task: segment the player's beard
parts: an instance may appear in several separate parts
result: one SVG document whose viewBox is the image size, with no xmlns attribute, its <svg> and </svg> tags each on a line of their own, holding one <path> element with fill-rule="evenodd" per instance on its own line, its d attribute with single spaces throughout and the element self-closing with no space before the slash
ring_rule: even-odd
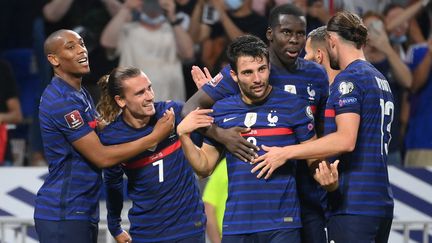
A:
<svg viewBox="0 0 432 243">
<path fill-rule="evenodd" d="M 253 103 L 259 102 L 266 98 L 271 90 L 271 86 L 267 82 L 263 84 L 264 86 L 262 92 L 257 93 L 252 90 L 245 88 L 242 89 L 242 94 L 248 98 Z"/>
</svg>

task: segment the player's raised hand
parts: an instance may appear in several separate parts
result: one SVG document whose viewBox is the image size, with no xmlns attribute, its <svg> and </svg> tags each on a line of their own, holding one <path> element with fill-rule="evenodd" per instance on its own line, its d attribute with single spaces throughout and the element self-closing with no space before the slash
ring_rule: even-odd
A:
<svg viewBox="0 0 432 243">
<path fill-rule="evenodd" d="M 115 239 L 117 243 L 130 243 L 132 242 L 132 238 L 131 237 L 127 232 L 123 230 L 123 232 L 116 236 Z"/>
<path fill-rule="evenodd" d="M 214 111 L 211 109 L 200 109 L 198 108 L 188 114 L 177 127 L 177 132 L 179 136 L 187 134 L 189 134 L 195 130 L 199 128 L 208 127 L 213 123 L 214 118 L 208 115 L 210 113 Z"/>
<path fill-rule="evenodd" d="M 160 118 L 157 122 L 155 126 L 154 125 L 153 133 L 157 133 L 159 140 L 161 140 L 165 138 L 173 131 L 175 122 L 175 116 L 173 108 L 171 108 L 165 112 L 163 117 Z"/>
<path fill-rule="evenodd" d="M 212 80 L 212 79 L 211 75 L 209 71 L 205 66 L 202 71 L 199 67 L 194 65 L 193 67 L 192 65 L 191 74 L 193 79 L 198 89 L 199 89 L 205 84 Z"/>
<path fill-rule="evenodd" d="M 274 171 L 281 166 L 287 161 L 287 158 L 285 158 L 284 147 L 270 147 L 263 145 L 262 144 L 262 148 L 266 153 L 253 160 L 252 164 L 258 163 L 250 172 L 254 173 L 260 170 L 256 178 L 260 178 L 265 175 L 264 179 L 269 179 Z"/>
<path fill-rule="evenodd" d="M 320 162 L 318 168 L 315 169 L 314 179 L 326 190 L 331 192 L 337 189 L 339 185 L 338 176 L 338 169 L 339 160 L 337 160 L 333 163 L 329 164 L 325 161 Z"/>
</svg>

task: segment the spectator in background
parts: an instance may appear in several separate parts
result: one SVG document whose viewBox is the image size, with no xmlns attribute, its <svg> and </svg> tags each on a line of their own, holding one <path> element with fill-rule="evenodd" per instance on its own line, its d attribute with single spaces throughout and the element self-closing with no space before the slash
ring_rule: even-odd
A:
<svg viewBox="0 0 432 243">
<path fill-rule="evenodd" d="M 181 26 L 189 33 L 191 25 L 193 11 L 198 1 L 199 0 L 175 0 L 176 6 L 176 15 L 177 19 L 181 19 Z M 182 60 L 183 74 L 185 83 L 186 93 L 186 97 L 187 99 L 193 95 L 196 92 L 197 88 L 192 78 L 190 71 L 193 65 L 197 63 L 197 52 L 194 53 L 194 58 L 189 60 Z M 198 46 L 194 46 L 195 51 Z"/>
<path fill-rule="evenodd" d="M 252 10 L 252 0 L 208 0 L 210 1 L 199 0 L 194 10 L 190 32 L 195 43 L 201 43 L 201 63 L 205 66 L 214 74 L 226 63 L 225 52 L 228 43 L 235 38 L 248 33 L 255 35 L 266 41 L 266 34 L 267 23 L 266 19 Z"/>
<path fill-rule="evenodd" d="M 432 118 L 432 76 L 431 72 L 432 62 L 432 39 L 430 36 L 428 41 L 424 43 L 413 45 L 408 52 L 407 57 L 407 63 L 413 74 L 413 81 L 411 89 L 411 94 L 409 99 L 410 103 L 410 113 L 405 141 L 406 150 L 405 165 L 410 167 L 431 166 L 432 164 L 432 124 L 430 121 Z"/>
<path fill-rule="evenodd" d="M 185 88 L 182 70 L 182 60 L 190 60 L 194 58 L 194 51 L 192 39 L 188 33 L 181 25 L 182 19 L 177 17 L 174 0 L 126 0 L 119 11 L 111 20 L 105 28 L 102 34 L 100 41 L 103 46 L 112 50 L 120 57 L 119 66 L 134 66 L 144 71 L 148 76 L 152 77 L 152 82 L 153 88 L 158 95 L 158 100 L 167 100 L 172 99 L 181 101 L 185 101 Z"/>
<path fill-rule="evenodd" d="M 21 111 L 23 120 L 9 135 L 9 139 L 16 139 L 25 143 L 18 143 L 19 153 L 15 159 L 17 165 L 24 165 L 27 161 L 27 148 L 32 148 L 32 142 L 27 143 L 29 136 L 28 136 L 34 126 L 39 132 L 38 123 L 34 117 L 37 112 L 37 107 L 41 91 L 40 91 L 43 81 L 40 77 L 39 73 L 41 69 L 40 64 L 35 57 L 35 39 L 32 34 L 34 26 L 34 22 L 37 17 L 41 15 L 41 9 L 43 4 L 43 0 L 19 0 L 15 1 L 0 1 L 0 34 L 0 57 L 8 61 L 14 77 L 19 101 L 21 105 Z"/>
<path fill-rule="evenodd" d="M 387 5 L 383 12 L 386 31 L 387 31 L 390 42 L 395 50 L 404 61 L 406 52 L 410 44 L 425 42 L 425 39 L 420 30 L 417 22 L 415 16 L 428 4 L 429 0 L 419 1 L 411 5 L 406 8 L 401 5 L 397 4 L 391 4 Z"/>
<path fill-rule="evenodd" d="M 386 6 L 392 2 L 392 0 L 364 0 L 360 1 L 352 0 L 334 0 L 334 6 L 337 11 L 345 10 L 356 14 L 359 16 L 363 16 L 366 12 L 370 11 L 374 11 L 381 14 Z"/>
<path fill-rule="evenodd" d="M 416 22 L 418 23 L 418 26 L 422 34 L 425 39 L 430 35 L 432 25 L 430 19 L 432 16 L 432 4 L 429 4 L 431 0 L 408 0 L 408 2 L 409 6 L 414 5 L 419 2 L 423 3 L 421 9 L 426 11 L 421 11 L 421 12 L 415 15 Z"/>
<path fill-rule="evenodd" d="M 424 11 L 425 7 L 430 6 L 429 0 L 425 0 L 423 1 L 418 1 L 406 7 L 396 4 L 390 4 L 386 6 L 383 13 L 385 26 L 391 45 L 400 58 L 404 61 L 406 60 L 406 53 L 411 44 L 425 42 L 425 38 L 421 33 L 419 29 L 418 24 L 415 18 L 416 15 Z M 409 92 L 407 91 L 401 93 L 400 92 L 394 92 L 394 94 L 399 101 L 398 101 L 400 109 L 399 138 L 403 139 L 406 133 L 407 126 L 410 115 Z M 402 157 L 405 157 L 405 142 L 399 142 L 400 147 L 401 149 Z M 389 146 L 393 147 L 397 141 L 393 140 L 394 144 Z"/>
<path fill-rule="evenodd" d="M 410 71 L 406 64 L 402 61 L 399 55 L 392 47 L 387 35 L 383 17 L 379 14 L 372 12 L 367 12 L 363 17 L 363 21 L 368 30 L 368 34 L 369 40 L 364 49 L 366 59 L 385 76 L 389 83 L 391 88 L 394 100 L 394 111 L 391 129 L 392 138 L 389 147 L 388 164 L 393 165 L 402 165 L 402 156 L 401 152 L 403 147 L 403 132 L 406 124 L 402 123 L 403 119 L 401 119 L 401 109 L 403 93 L 411 87 L 412 80 L 412 76 Z"/>
<path fill-rule="evenodd" d="M 0 60 L 0 165 L 6 165 L 12 163 L 13 159 L 11 155 L 10 145 L 8 137 L 7 124 L 16 124 L 22 122 L 22 116 L 20 104 L 17 91 L 15 79 L 12 73 L 12 71 L 8 63 L 4 61 Z"/>
</svg>

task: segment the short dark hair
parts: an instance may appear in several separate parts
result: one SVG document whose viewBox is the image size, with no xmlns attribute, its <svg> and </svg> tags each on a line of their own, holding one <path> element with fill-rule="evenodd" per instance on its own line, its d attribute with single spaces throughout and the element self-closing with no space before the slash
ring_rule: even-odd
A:
<svg viewBox="0 0 432 243">
<path fill-rule="evenodd" d="M 265 43 L 259 38 L 253 35 L 243 35 L 233 40 L 229 46 L 227 50 L 227 56 L 232 69 L 237 73 L 237 61 L 239 57 L 244 56 L 250 56 L 254 58 L 266 58 L 269 62 L 269 52 Z"/>
<path fill-rule="evenodd" d="M 308 34 L 307 39 L 310 39 L 311 41 L 312 46 L 315 48 L 318 43 L 325 43 L 326 39 L 327 32 L 326 29 L 327 29 L 326 26 L 322 26 L 313 30 Z"/>
<path fill-rule="evenodd" d="M 339 36 L 348 41 L 355 43 L 356 48 L 359 49 L 366 44 L 368 32 L 360 17 L 357 15 L 347 11 L 342 11 L 335 14 L 328 22 L 327 27 L 327 31 L 336 32 Z"/>
<path fill-rule="evenodd" d="M 66 29 L 60 29 L 50 34 L 46 39 L 44 43 L 44 53 L 45 55 L 52 54 L 54 53 L 53 46 L 52 46 L 56 39 L 62 38 L 64 34 L 68 32 L 72 32 L 77 33 L 72 30 Z"/>
<path fill-rule="evenodd" d="M 268 21 L 269 27 L 273 28 L 277 25 L 280 24 L 279 21 L 279 16 L 282 15 L 292 15 L 298 17 L 305 17 L 305 13 L 299 8 L 296 6 L 292 4 L 283 4 L 273 8 L 270 12 Z"/>
</svg>

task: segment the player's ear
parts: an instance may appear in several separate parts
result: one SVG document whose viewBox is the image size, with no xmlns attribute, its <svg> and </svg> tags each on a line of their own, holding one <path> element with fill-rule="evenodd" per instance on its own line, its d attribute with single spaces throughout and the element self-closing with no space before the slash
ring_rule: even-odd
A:
<svg viewBox="0 0 432 243">
<path fill-rule="evenodd" d="M 272 30 L 270 27 L 268 27 L 266 33 L 266 37 L 269 42 L 272 42 L 273 41 Z"/>
<path fill-rule="evenodd" d="M 124 99 L 118 95 L 117 94 L 114 98 L 115 101 L 120 108 L 124 108 L 126 104 Z"/>
<path fill-rule="evenodd" d="M 231 78 L 237 83 L 238 83 L 238 79 L 237 75 L 235 71 L 231 69 L 230 72 Z"/>
<path fill-rule="evenodd" d="M 322 64 L 323 60 L 323 52 L 322 50 L 318 48 L 316 52 L 315 53 L 315 58 L 319 64 Z"/>
<path fill-rule="evenodd" d="M 48 53 L 47 58 L 51 65 L 55 67 L 59 66 L 59 62 L 57 56 L 54 54 L 49 54 Z"/>
</svg>

